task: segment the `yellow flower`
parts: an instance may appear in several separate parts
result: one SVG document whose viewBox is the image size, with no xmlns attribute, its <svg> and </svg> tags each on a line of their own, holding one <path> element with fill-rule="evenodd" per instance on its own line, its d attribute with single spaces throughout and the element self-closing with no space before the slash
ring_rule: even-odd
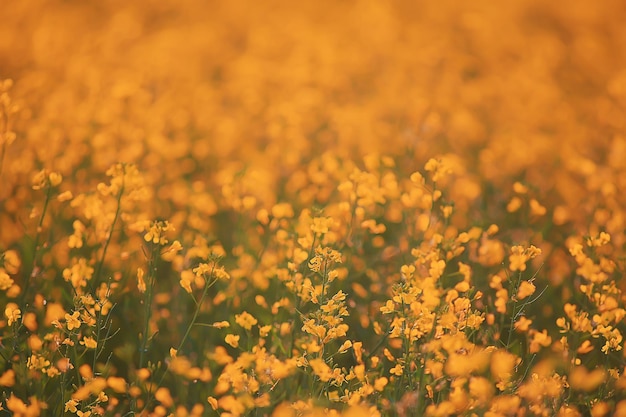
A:
<svg viewBox="0 0 626 417">
<path fill-rule="evenodd" d="M 11 387 L 15 385 L 15 372 L 13 369 L 9 369 L 0 376 L 0 386 L 3 387 Z"/>
<path fill-rule="evenodd" d="M 80 312 L 76 311 L 71 315 L 69 314 L 65 314 L 66 323 L 67 329 L 71 331 L 71 330 L 79 328 L 81 325 L 81 321 L 79 320 L 80 314 Z"/>
<path fill-rule="evenodd" d="M 214 409 L 212 410 L 217 410 L 218 408 L 218 403 L 217 399 L 211 396 L 209 396 L 208 398 L 207 396 L 207 401 L 211 406 Z"/>
<path fill-rule="evenodd" d="M 15 303 L 8 303 L 5 309 L 5 316 L 7 317 L 8 321 L 8 325 L 11 326 L 12 324 L 17 322 L 21 317 L 21 311 Z"/>
<path fill-rule="evenodd" d="M 349 339 L 342 344 L 338 350 L 338 353 L 342 353 L 346 352 L 352 345 L 352 343 Z"/>
<path fill-rule="evenodd" d="M 325 234 L 329 232 L 329 228 L 333 223 L 333 219 L 330 217 L 316 217 L 312 219 L 312 223 L 310 227 L 314 234 Z"/>
<path fill-rule="evenodd" d="M 4 291 L 12 287 L 14 283 L 13 279 L 8 275 L 4 269 L 5 268 L 0 268 L 0 290 Z"/>
<path fill-rule="evenodd" d="M 379 377 L 381 378 L 377 378 L 374 383 L 374 389 L 377 391 L 383 391 L 383 390 L 388 383 L 388 378 L 384 377 Z"/>
<path fill-rule="evenodd" d="M 541 333 L 535 330 L 531 330 L 531 337 L 532 337 L 529 348 L 530 353 L 536 353 L 543 347 L 551 346 L 552 341 L 551 337 L 547 334 L 547 330 L 543 330 Z"/>
<path fill-rule="evenodd" d="M 568 381 L 572 389 L 581 391 L 590 392 L 594 391 L 602 384 L 606 382 L 606 373 L 603 368 L 599 368 L 589 371 L 583 366 L 574 366 L 569 373 Z"/>
<path fill-rule="evenodd" d="M 519 320 L 515 322 L 514 327 L 516 331 L 521 332 L 525 332 L 529 330 L 531 323 L 532 325 L 532 320 L 529 319 L 524 316 L 521 316 Z"/>
<path fill-rule="evenodd" d="M 261 326 L 259 329 L 259 333 L 260 337 L 266 337 L 269 333 L 271 331 L 272 327 L 271 325 L 267 325 L 265 326 Z"/>
<path fill-rule="evenodd" d="M 526 271 L 526 262 L 528 258 L 524 252 L 523 246 L 513 246 L 511 249 L 511 254 L 509 258 L 510 263 L 509 268 L 512 271 Z"/>
<path fill-rule="evenodd" d="M 486 378 L 482 377 L 471 377 L 469 383 L 469 391 L 471 396 L 482 406 L 490 404 L 490 400 L 491 400 L 493 396 L 495 391 L 493 383 Z"/>
<path fill-rule="evenodd" d="M 323 382 L 329 381 L 333 377 L 333 373 L 331 369 L 324 360 L 319 358 L 316 358 L 309 361 L 309 364 L 317 377 Z"/>
<path fill-rule="evenodd" d="M 106 382 L 107 386 L 111 388 L 114 391 L 119 394 L 126 393 L 127 391 L 127 383 L 125 379 L 121 377 L 107 377 Z"/>
<path fill-rule="evenodd" d="M 180 280 L 179 283 L 184 290 L 189 293 L 192 293 L 193 291 L 191 284 L 195 280 L 195 276 L 192 271 L 186 270 L 185 270 L 181 272 Z"/>
<path fill-rule="evenodd" d="M 490 370 L 492 375 L 496 381 L 508 382 L 513 377 L 515 368 L 519 364 L 521 359 L 515 355 L 505 350 L 499 349 L 492 353 L 491 359 Z"/>
<path fill-rule="evenodd" d="M 97 346 L 97 341 L 91 337 L 84 337 L 83 340 L 80 341 L 80 344 L 85 346 L 87 348 L 91 349 L 95 349 Z"/>
<path fill-rule="evenodd" d="M 247 330 L 251 330 L 252 326 L 256 325 L 258 322 L 256 318 L 255 318 L 250 314 L 245 311 L 240 314 L 236 314 L 235 316 L 235 320 L 237 324 L 238 324 L 242 327 Z"/>
<path fill-rule="evenodd" d="M 58 186 L 62 181 L 62 176 L 60 173 L 56 172 L 51 172 L 48 176 L 49 181 L 51 186 L 54 187 Z"/>
<path fill-rule="evenodd" d="M 396 364 L 390 371 L 390 373 L 397 376 L 401 376 L 403 374 L 403 370 L 405 368 L 400 364 Z"/>
<path fill-rule="evenodd" d="M 167 231 L 173 231 L 174 227 L 167 221 L 162 221 L 158 220 L 147 224 L 143 222 L 143 227 L 148 230 L 144 235 L 144 240 L 147 242 L 151 242 L 156 245 L 164 246 L 168 243 L 168 239 L 165 235 Z M 173 248 L 175 249 L 179 246 L 177 245 Z"/>
<path fill-rule="evenodd" d="M 239 342 L 240 336 L 231 334 L 227 334 L 225 338 L 225 342 L 234 348 L 236 348 L 239 346 Z"/>
<path fill-rule="evenodd" d="M 517 295 L 517 299 L 520 300 L 524 299 L 531 295 L 535 292 L 536 287 L 535 286 L 532 282 L 528 281 L 522 281 L 518 290 Z"/>
<path fill-rule="evenodd" d="M 3 266 L 8 274 L 17 274 L 21 265 L 21 261 L 18 254 L 15 250 L 7 250 L 3 255 Z"/>
<path fill-rule="evenodd" d="M 65 403 L 65 409 L 64 407 L 65 412 L 69 412 L 76 413 L 77 411 L 77 405 L 80 403 L 76 400 L 73 399 L 69 400 Z"/>
</svg>

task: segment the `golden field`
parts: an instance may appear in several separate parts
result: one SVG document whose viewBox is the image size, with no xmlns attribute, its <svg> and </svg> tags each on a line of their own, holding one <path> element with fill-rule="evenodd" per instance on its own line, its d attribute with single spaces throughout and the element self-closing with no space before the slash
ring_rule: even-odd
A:
<svg viewBox="0 0 626 417">
<path fill-rule="evenodd" d="M 422 416 L 626 416 L 626 356 L 623 339 L 626 293 L 626 8 L 621 1 L 553 3 L 538 0 L 486 1 L 281 1 L 23 0 L 3 2 L 0 16 L 0 415 L 17 416 Z"/>
</svg>

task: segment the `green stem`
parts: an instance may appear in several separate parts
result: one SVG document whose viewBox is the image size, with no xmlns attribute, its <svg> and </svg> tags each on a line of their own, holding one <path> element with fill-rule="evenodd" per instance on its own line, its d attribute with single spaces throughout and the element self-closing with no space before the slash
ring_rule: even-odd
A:
<svg viewBox="0 0 626 417">
<path fill-rule="evenodd" d="M 108 248 L 112 239 L 113 232 L 121 213 L 121 201 L 124 190 L 124 182 L 122 185 L 117 196 L 117 205 L 115 215 L 108 234 L 107 238 L 103 247 L 102 255 L 99 261 L 94 275 L 96 284 L 99 281 Z"/>
<path fill-rule="evenodd" d="M 144 307 L 145 311 L 144 316 L 144 324 L 140 352 L 139 369 L 144 368 L 145 362 L 145 354 L 147 346 L 150 318 L 151 318 L 151 309 L 156 272 L 157 270 L 156 259 L 158 247 L 154 244 L 153 247 L 149 262 L 149 282 L 144 300 Z"/>
<path fill-rule="evenodd" d="M 20 308 L 24 314 L 25 311 L 25 303 L 27 299 L 27 296 L 30 285 L 30 280 L 36 275 L 40 241 L 41 236 L 41 232 L 52 192 L 52 186 L 48 183 L 43 209 L 37 226 L 33 250 L 33 258 L 32 267 L 30 273 L 25 276 L 25 279 L 22 294 L 20 298 Z"/>
<path fill-rule="evenodd" d="M 197 318 L 199 314 L 202 305 L 205 299 L 208 294 L 208 290 L 218 281 L 214 278 L 215 263 L 207 280 L 201 296 L 198 302 L 193 316 L 191 321 L 188 326 L 180 342 L 177 347 L 177 352 L 180 350 L 186 341 Z M 151 392 L 154 392 L 161 387 L 166 376 L 169 372 L 169 367 L 166 367 L 157 384 Z M 149 398 L 146 402 L 142 412 L 146 410 L 150 403 L 152 398 Z"/>
</svg>

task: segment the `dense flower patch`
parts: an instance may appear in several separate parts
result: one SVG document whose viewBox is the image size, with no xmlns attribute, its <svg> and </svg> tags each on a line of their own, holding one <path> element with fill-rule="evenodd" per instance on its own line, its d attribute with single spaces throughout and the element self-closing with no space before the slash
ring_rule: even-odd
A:
<svg viewBox="0 0 626 417">
<path fill-rule="evenodd" d="M 341 1 L 261 2 L 21 0 L 4 4 L 0 19 L 0 415 L 220 416 L 593 416 L 626 415 L 626 353 L 624 347 L 626 288 L 626 10 L 620 1 L 554 3 L 530 0 L 505 2 Z"/>
</svg>

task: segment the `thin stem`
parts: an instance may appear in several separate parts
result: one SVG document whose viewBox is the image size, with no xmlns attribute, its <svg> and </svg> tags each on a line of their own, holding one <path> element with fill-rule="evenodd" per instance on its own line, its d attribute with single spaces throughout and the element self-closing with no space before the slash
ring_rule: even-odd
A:
<svg viewBox="0 0 626 417">
<path fill-rule="evenodd" d="M 144 323 L 142 339 L 140 351 L 139 369 L 143 368 L 145 364 L 145 354 L 147 346 L 150 318 L 151 318 L 151 309 L 156 272 L 157 272 L 156 258 L 157 254 L 158 246 L 153 245 L 153 247 L 149 262 L 149 284 L 147 287 L 146 295 L 144 299 L 144 307 L 145 311 L 144 318 Z"/>
<path fill-rule="evenodd" d="M 103 249 L 102 255 L 99 261 L 94 275 L 96 284 L 99 281 L 108 248 L 112 239 L 113 232 L 121 212 L 121 202 L 122 196 L 124 192 L 124 182 L 122 185 L 117 196 L 117 205 L 115 215 L 108 234 L 107 239 L 104 244 Z"/>
<path fill-rule="evenodd" d="M 46 196 L 40 218 L 37 226 L 33 250 L 33 259 L 31 272 L 25 276 L 23 291 L 20 300 L 20 308 L 24 313 L 25 309 L 25 303 L 30 285 L 30 281 L 37 273 L 37 265 L 41 233 L 45 217 L 47 212 L 52 191 L 52 186 L 48 184 L 46 192 Z"/>
<path fill-rule="evenodd" d="M 205 299 L 208 294 L 208 290 L 218 281 L 214 276 L 215 264 L 213 264 L 213 267 L 207 279 L 206 283 L 199 301 L 197 302 L 197 306 L 191 321 L 188 326 L 181 340 L 178 345 L 176 350 L 180 351 L 187 339 L 196 321 L 200 311 L 200 309 Z M 152 392 L 161 387 L 166 376 L 169 372 L 169 367 L 166 367 L 157 384 L 153 389 Z M 143 411 L 145 411 L 149 405 L 152 398 L 150 398 L 145 404 Z"/>
</svg>

